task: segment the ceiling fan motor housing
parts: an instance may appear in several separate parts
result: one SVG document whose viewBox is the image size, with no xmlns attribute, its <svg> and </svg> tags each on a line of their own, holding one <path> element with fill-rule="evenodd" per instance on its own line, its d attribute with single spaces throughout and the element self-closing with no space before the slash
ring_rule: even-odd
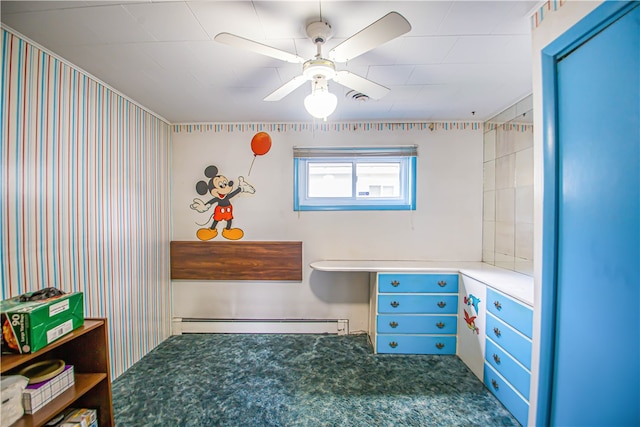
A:
<svg viewBox="0 0 640 427">
<path fill-rule="evenodd" d="M 317 21 L 311 23 L 307 25 L 306 30 L 308 36 L 314 44 L 323 44 L 332 37 L 332 28 L 327 22 L 323 21 Z"/>
<path fill-rule="evenodd" d="M 336 74 L 335 64 L 331 61 L 326 59 L 320 58 L 309 60 L 303 64 L 303 75 L 309 80 L 321 78 L 325 78 L 326 80 L 330 80 L 334 78 Z"/>
</svg>

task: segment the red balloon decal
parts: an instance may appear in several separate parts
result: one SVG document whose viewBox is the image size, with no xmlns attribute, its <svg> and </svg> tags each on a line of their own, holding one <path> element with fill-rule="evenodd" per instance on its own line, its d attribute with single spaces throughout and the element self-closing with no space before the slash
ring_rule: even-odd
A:
<svg viewBox="0 0 640 427">
<path fill-rule="evenodd" d="M 271 146 L 271 138 L 269 134 L 265 132 L 257 132 L 252 139 L 251 144 L 251 148 L 255 156 L 256 155 L 264 155 L 270 150 Z"/>
<path fill-rule="evenodd" d="M 257 132 L 253 137 L 251 141 L 251 148 L 254 154 L 254 157 L 251 163 L 248 174 L 249 176 L 256 157 L 257 156 L 266 154 L 270 150 L 271 146 L 271 138 L 269 134 L 265 132 Z"/>
</svg>

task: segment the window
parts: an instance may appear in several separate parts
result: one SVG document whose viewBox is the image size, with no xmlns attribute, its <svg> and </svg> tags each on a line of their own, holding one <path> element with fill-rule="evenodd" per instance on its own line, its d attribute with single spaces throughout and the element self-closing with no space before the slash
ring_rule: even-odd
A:
<svg viewBox="0 0 640 427">
<path fill-rule="evenodd" d="M 294 147 L 294 211 L 312 210 L 415 210 L 415 183 L 417 146 L 399 146 L 395 147 L 367 148 L 362 147 Z"/>
</svg>

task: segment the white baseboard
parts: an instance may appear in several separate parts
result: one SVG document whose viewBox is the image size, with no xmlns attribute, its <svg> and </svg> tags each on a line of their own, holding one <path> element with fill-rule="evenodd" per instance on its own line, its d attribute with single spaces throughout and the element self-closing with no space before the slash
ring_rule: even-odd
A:
<svg viewBox="0 0 640 427">
<path fill-rule="evenodd" d="M 182 318 L 173 318 L 172 323 L 172 335 L 178 335 L 189 333 L 264 333 L 285 334 L 289 333 L 296 334 L 330 334 L 345 335 L 349 334 L 349 321 L 345 319 L 286 320 L 270 319 L 265 320 L 243 319 L 238 320 L 234 319 L 204 319 Z"/>
</svg>

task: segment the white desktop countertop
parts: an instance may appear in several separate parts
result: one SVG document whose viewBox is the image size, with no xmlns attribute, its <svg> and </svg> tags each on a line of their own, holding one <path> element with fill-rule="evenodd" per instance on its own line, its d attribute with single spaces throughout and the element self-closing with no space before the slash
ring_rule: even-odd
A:
<svg viewBox="0 0 640 427">
<path fill-rule="evenodd" d="M 378 273 L 397 272 L 408 273 L 431 272 L 450 272 L 459 273 L 479 281 L 524 303 L 533 306 L 534 298 L 533 291 L 534 287 L 533 278 L 518 272 L 507 270 L 488 264 L 480 262 L 422 261 L 361 260 L 324 260 L 312 262 L 309 266 L 315 270 L 329 272 L 363 272 Z"/>
</svg>

